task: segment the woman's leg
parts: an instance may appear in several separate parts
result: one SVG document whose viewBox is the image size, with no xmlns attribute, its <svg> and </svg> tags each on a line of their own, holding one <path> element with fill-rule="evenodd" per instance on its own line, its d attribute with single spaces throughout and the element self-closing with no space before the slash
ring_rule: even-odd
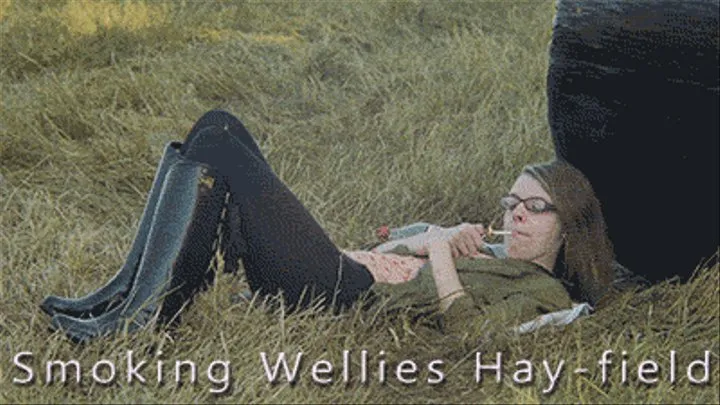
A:
<svg viewBox="0 0 720 405">
<path fill-rule="evenodd" d="M 202 129 L 192 141 L 185 154 L 185 158 L 213 165 L 227 179 L 239 221 L 236 221 L 245 244 L 242 260 L 251 289 L 266 294 L 281 292 L 291 308 L 307 306 L 314 297 L 323 296 L 326 304 L 331 304 L 337 308 L 350 305 L 373 284 L 373 277 L 366 268 L 341 253 L 316 221 L 288 188 L 274 173 L 268 164 L 249 147 L 232 134 L 227 127 L 213 125 Z"/>
<path fill-rule="evenodd" d="M 211 110 L 202 115 L 195 123 L 189 132 L 180 149 L 180 153 L 184 155 L 191 146 L 199 133 L 206 128 L 215 126 L 222 128 L 231 134 L 233 138 L 244 145 L 258 158 L 265 162 L 265 158 L 262 154 L 256 142 L 238 118 L 224 110 Z M 220 247 L 224 260 L 224 272 L 235 274 L 238 269 L 238 263 L 245 249 L 238 221 L 239 217 L 237 206 L 230 195 L 221 230 Z"/>
<path fill-rule="evenodd" d="M 238 118 L 226 111 L 215 109 L 207 112 L 193 125 L 180 149 L 180 153 L 185 154 L 201 131 L 208 127 L 216 126 L 224 129 L 230 133 L 237 140 L 242 143 L 256 156 L 263 161 L 266 161 L 254 139 Z"/>
</svg>

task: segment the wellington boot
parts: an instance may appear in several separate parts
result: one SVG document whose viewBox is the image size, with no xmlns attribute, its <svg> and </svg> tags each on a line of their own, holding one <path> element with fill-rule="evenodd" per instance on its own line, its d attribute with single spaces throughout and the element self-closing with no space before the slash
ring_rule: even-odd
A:
<svg viewBox="0 0 720 405">
<path fill-rule="evenodd" d="M 156 316 L 161 325 L 178 319 L 180 310 L 191 301 L 196 292 L 205 287 L 207 282 L 212 279 L 209 267 L 214 255 L 218 231 L 227 188 L 225 180 L 216 174 L 212 167 L 184 159 L 170 168 L 164 181 L 140 263 L 130 292 L 120 305 L 96 318 L 82 319 L 60 314 L 55 315 L 52 320 L 53 327 L 64 331 L 73 341 L 83 342 L 93 338 L 125 330 L 132 332 L 147 325 Z"/>
<path fill-rule="evenodd" d="M 124 264 L 111 280 L 95 291 L 83 297 L 77 298 L 69 298 L 54 296 L 47 296 L 40 306 L 47 313 L 51 316 L 60 313 L 76 317 L 93 317 L 107 311 L 120 303 L 127 296 L 139 265 L 146 242 L 155 209 L 159 198 L 162 185 L 169 168 L 181 159 L 180 149 L 182 145 L 177 142 L 167 143 L 162 159 L 158 166 L 145 208 L 141 217 L 135 238 Z"/>
</svg>

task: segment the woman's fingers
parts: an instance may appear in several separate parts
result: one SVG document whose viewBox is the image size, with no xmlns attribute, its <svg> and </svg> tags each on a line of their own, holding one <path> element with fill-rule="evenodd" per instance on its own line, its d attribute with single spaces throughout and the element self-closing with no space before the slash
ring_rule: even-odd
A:
<svg viewBox="0 0 720 405">
<path fill-rule="evenodd" d="M 468 240 L 469 236 L 466 230 L 462 230 L 456 234 L 451 241 L 451 245 L 456 247 L 462 256 L 466 256 L 470 254 L 472 250 L 472 243 Z"/>
<path fill-rule="evenodd" d="M 467 253 L 465 254 L 469 256 L 477 253 L 477 247 L 474 242 L 473 235 L 472 237 L 472 232 L 468 231 L 469 232 L 465 232 L 463 240 L 466 247 Z"/>
<path fill-rule="evenodd" d="M 463 235 L 463 233 L 461 233 L 457 235 L 455 243 L 459 250 L 462 254 L 463 256 L 467 256 L 470 252 L 469 246 L 468 246 L 466 238 L 466 235 Z"/>
<path fill-rule="evenodd" d="M 451 248 L 452 255 L 455 259 L 456 258 L 460 256 L 460 253 L 458 249 L 452 244 L 450 244 Z"/>
<path fill-rule="evenodd" d="M 483 226 L 479 224 L 469 224 L 465 223 L 458 226 L 455 231 L 450 240 L 450 243 L 458 255 L 469 256 L 477 254 L 479 248 L 483 246 L 485 231 Z"/>
<path fill-rule="evenodd" d="M 484 243 L 485 231 L 484 226 L 480 224 L 476 224 L 471 227 L 470 234 L 473 241 L 474 245 L 478 248 L 482 247 Z"/>
<path fill-rule="evenodd" d="M 468 256 L 476 255 L 484 244 L 485 230 L 482 224 L 474 224 L 464 223 L 451 228 L 443 229 L 444 235 L 440 237 L 447 241 L 450 245 L 453 257 Z"/>
</svg>

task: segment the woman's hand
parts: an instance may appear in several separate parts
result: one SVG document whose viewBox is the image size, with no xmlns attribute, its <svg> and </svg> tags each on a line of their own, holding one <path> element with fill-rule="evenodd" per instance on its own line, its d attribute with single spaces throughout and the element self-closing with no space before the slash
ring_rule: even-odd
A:
<svg viewBox="0 0 720 405">
<path fill-rule="evenodd" d="M 453 257 L 456 258 L 462 256 L 473 256 L 479 253 L 478 249 L 482 247 L 484 243 L 484 239 L 486 234 L 483 224 L 474 224 L 464 223 L 451 228 L 446 228 L 436 234 L 439 239 L 448 243 Z"/>
</svg>

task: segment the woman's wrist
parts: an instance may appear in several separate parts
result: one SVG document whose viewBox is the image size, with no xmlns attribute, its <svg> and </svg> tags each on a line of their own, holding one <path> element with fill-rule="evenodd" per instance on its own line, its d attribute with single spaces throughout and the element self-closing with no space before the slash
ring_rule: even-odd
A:
<svg viewBox="0 0 720 405">
<path fill-rule="evenodd" d="M 449 293 L 443 297 L 440 297 L 441 304 L 443 302 L 448 306 L 453 301 L 458 298 L 463 296 L 466 295 L 466 290 L 462 287 Z"/>
</svg>

